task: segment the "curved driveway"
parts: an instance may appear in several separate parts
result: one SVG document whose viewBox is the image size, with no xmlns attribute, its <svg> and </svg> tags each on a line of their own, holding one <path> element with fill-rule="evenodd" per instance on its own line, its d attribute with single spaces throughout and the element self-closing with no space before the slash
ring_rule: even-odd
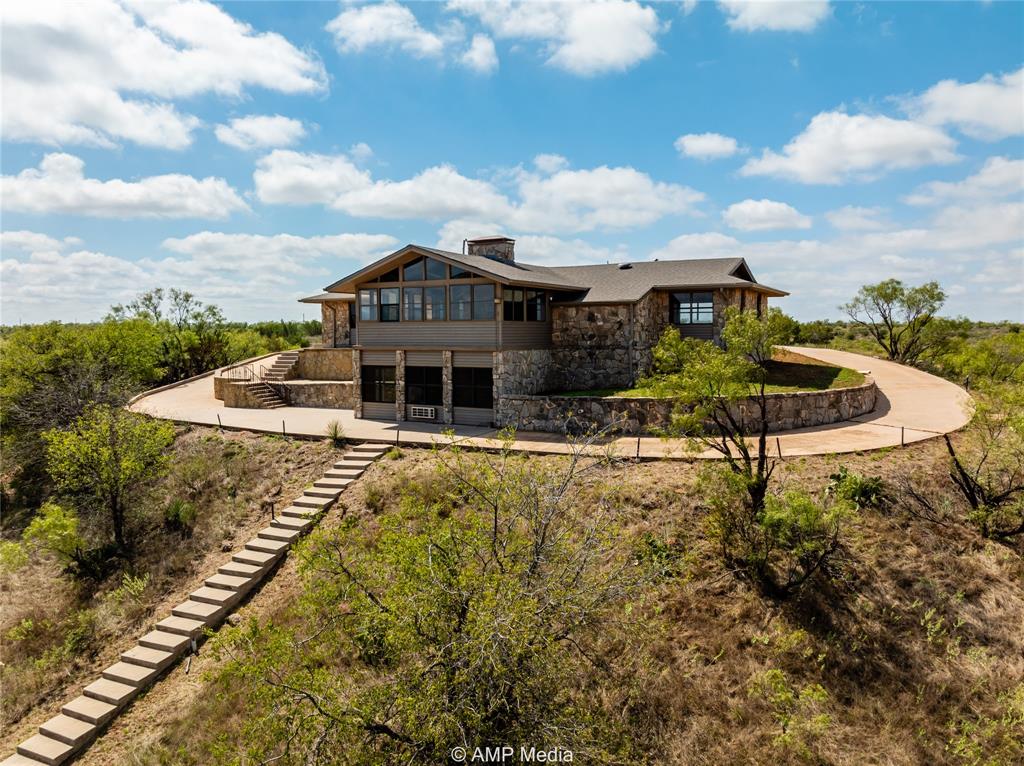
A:
<svg viewBox="0 0 1024 766">
<path fill-rule="evenodd" d="M 970 396 L 955 384 L 913 368 L 857 354 L 827 349 L 792 347 L 788 349 L 823 361 L 870 373 L 880 391 L 875 411 L 840 423 L 781 432 L 771 437 L 771 452 L 781 449 L 783 457 L 874 450 L 928 439 L 962 428 L 970 418 Z M 396 441 L 407 444 L 426 444 L 445 440 L 438 425 L 414 423 L 396 423 L 355 419 L 351 410 L 291 407 L 269 410 L 230 409 L 214 398 L 212 376 L 208 376 L 140 397 L 130 406 L 136 411 L 171 420 L 263 432 L 312 437 L 324 436 L 329 421 L 340 421 L 347 436 L 355 440 Z M 561 453 L 568 450 L 564 438 L 552 433 L 518 432 L 516 447 L 541 453 Z M 655 437 L 641 437 L 638 444 L 642 457 L 693 457 L 679 440 L 665 440 Z M 467 443 L 479 446 L 495 446 L 493 429 L 457 426 L 456 433 Z M 636 455 L 638 437 L 624 437 L 614 440 L 620 454 Z M 706 453 L 701 457 L 715 457 L 715 453 Z"/>
</svg>

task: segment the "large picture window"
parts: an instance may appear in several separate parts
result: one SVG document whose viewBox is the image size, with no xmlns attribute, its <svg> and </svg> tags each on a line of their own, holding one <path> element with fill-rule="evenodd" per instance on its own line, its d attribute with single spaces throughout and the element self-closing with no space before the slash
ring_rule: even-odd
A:
<svg viewBox="0 0 1024 766">
<path fill-rule="evenodd" d="M 670 319 L 673 324 L 683 325 L 700 324 L 713 324 L 713 297 L 711 292 L 680 292 L 670 294 Z"/>
<path fill-rule="evenodd" d="M 523 321 L 525 318 L 525 295 L 524 290 L 517 288 L 505 288 L 503 291 L 503 317 L 504 321 Z"/>
<path fill-rule="evenodd" d="M 423 318 L 423 289 L 419 287 L 409 288 L 403 288 L 403 321 L 421 321 Z"/>
<path fill-rule="evenodd" d="M 489 409 L 493 407 L 492 372 L 491 368 L 483 367 L 453 367 L 453 406 L 462 407 Z"/>
<path fill-rule="evenodd" d="M 361 321 L 376 321 L 378 316 L 377 311 L 377 290 L 372 289 L 368 290 L 359 290 L 359 317 Z"/>
<path fill-rule="evenodd" d="M 385 322 L 399 322 L 399 303 L 400 289 L 396 287 L 394 288 L 381 288 L 379 292 L 380 294 L 380 321 Z"/>
<path fill-rule="evenodd" d="M 423 289 L 424 299 L 424 319 L 432 321 L 444 320 L 446 316 L 445 295 L 445 287 L 427 287 Z"/>
<path fill-rule="evenodd" d="M 364 402 L 385 403 L 392 403 L 396 402 L 395 383 L 395 366 L 385 366 L 363 365 L 361 372 L 361 384 L 362 398 Z"/>
<path fill-rule="evenodd" d="M 449 290 L 450 298 L 451 320 L 470 320 L 472 317 L 472 285 L 452 285 Z"/>
<path fill-rule="evenodd" d="M 440 367 L 406 366 L 406 403 L 412 405 L 429 405 L 442 406 L 442 371 Z"/>
<path fill-rule="evenodd" d="M 473 285 L 473 320 L 494 320 L 495 316 L 494 299 L 495 293 L 493 284 Z"/>
</svg>

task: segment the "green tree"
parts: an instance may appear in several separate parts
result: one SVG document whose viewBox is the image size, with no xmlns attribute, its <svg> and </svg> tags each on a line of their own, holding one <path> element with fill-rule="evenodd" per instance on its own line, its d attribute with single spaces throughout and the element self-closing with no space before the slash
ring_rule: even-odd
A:
<svg viewBox="0 0 1024 766">
<path fill-rule="evenodd" d="M 614 737 L 615 720 L 602 712 L 598 696 L 581 686 L 583 676 L 607 678 L 613 655 L 628 663 L 633 646 L 621 629 L 625 607 L 647 570 L 632 561 L 607 508 L 595 507 L 582 514 L 571 506 L 580 475 L 604 460 L 587 463 L 579 453 L 554 467 L 512 453 L 509 442 L 497 457 L 451 450 L 438 453 L 439 469 L 420 486 L 407 485 L 400 513 L 388 512 L 371 525 L 355 523 L 316 533 L 302 555 L 307 587 L 303 613 L 312 633 L 303 636 L 283 627 L 249 627 L 227 634 L 225 646 L 235 655 L 226 682 L 252 684 L 247 694 L 273 715 L 256 717 L 248 730 L 249 756 L 298 763 L 444 763 L 454 745 L 501 743 L 570 748 L 587 762 L 607 762 L 609 753 L 632 745 Z"/>
<path fill-rule="evenodd" d="M 170 423 L 106 405 L 96 405 L 76 420 L 68 430 L 49 430 L 43 434 L 48 470 L 59 489 L 71 493 L 78 493 L 94 498 L 107 515 L 116 547 L 123 552 L 128 551 L 125 524 L 130 501 L 146 482 L 158 476 L 165 467 L 167 459 L 164 452 L 174 439 L 174 429 Z"/>
<path fill-rule="evenodd" d="M 971 382 L 975 386 L 984 386 L 986 381 L 1024 385 L 1024 335 L 1019 332 L 1002 332 L 979 340 L 963 342 L 956 348 L 942 358 L 942 363 L 950 377 Z"/>
<path fill-rule="evenodd" d="M 920 359 L 923 354 L 947 341 L 954 328 L 948 322 L 936 322 L 936 315 L 944 303 L 947 296 L 937 282 L 929 282 L 916 287 L 907 287 L 900 280 L 889 279 L 876 284 L 863 286 L 851 302 L 839 307 L 848 314 L 853 322 L 864 328 L 885 352 L 888 359 L 910 364 Z"/>
</svg>

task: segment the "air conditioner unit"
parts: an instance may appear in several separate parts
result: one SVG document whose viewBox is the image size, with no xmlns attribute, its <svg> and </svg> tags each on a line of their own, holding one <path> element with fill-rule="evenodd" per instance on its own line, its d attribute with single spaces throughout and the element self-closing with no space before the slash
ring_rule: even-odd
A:
<svg viewBox="0 0 1024 766">
<path fill-rule="evenodd" d="M 436 419 L 436 407 L 420 406 L 410 406 L 410 418 L 417 419 L 432 420 Z"/>
</svg>

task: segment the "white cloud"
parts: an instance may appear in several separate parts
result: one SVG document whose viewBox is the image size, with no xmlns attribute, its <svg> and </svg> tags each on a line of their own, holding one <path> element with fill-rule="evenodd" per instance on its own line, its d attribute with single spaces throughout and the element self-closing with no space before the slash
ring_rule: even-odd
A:
<svg viewBox="0 0 1024 766">
<path fill-rule="evenodd" d="M 1024 160 L 1012 159 L 1004 157 L 990 157 L 979 172 L 959 182 L 929 182 L 919 187 L 910 195 L 904 198 L 905 202 L 912 205 L 930 205 L 950 201 L 996 198 L 1024 192 Z"/>
<path fill-rule="evenodd" d="M 445 44 L 440 36 L 423 28 L 411 10 L 395 2 L 388 2 L 347 8 L 327 24 L 326 28 L 334 37 L 339 50 L 346 53 L 359 53 L 376 46 L 396 47 L 417 57 L 430 57 L 442 55 Z"/>
<path fill-rule="evenodd" d="M 24 170 L 16 176 L 2 176 L 3 206 L 10 211 L 46 214 L 68 214 L 118 218 L 197 218 L 220 219 L 249 208 L 231 186 L 222 178 L 208 177 L 200 180 L 188 175 L 172 174 L 146 177 L 134 182 L 115 179 L 104 181 L 84 177 L 84 162 L 78 157 L 61 153 L 46 154 L 38 167 Z"/>
<path fill-rule="evenodd" d="M 741 170 L 742 176 L 766 175 L 790 179 L 812 184 L 835 184 L 847 180 L 863 180 L 873 178 L 889 170 L 913 168 L 931 164 L 951 163 L 957 160 L 954 140 L 935 127 L 905 120 L 899 120 L 884 116 L 851 115 L 841 112 L 822 112 L 815 116 L 804 131 L 789 142 L 780 153 L 765 149 L 761 157 L 748 160 Z"/>
<path fill-rule="evenodd" d="M 533 40 L 543 43 L 548 64 L 577 75 L 587 76 L 610 72 L 623 71 L 652 56 L 657 52 L 656 36 L 665 29 L 653 8 L 631 0 L 605 0 L 601 2 L 539 2 L 519 3 L 510 1 L 452 0 L 447 7 L 451 11 L 476 18 L 498 39 Z"/>
<path fill-rule="evenodd" d="M 324 90 L 327 79 L 322 65 L 314 55 L 298 49 L 279 34 L 258 32 L 211 3 L 195 0 L 150 4 L 96 0 L 90 3 L 40 2 L 6 4 L 0 19 L 4 43 L 2 53 L 2 130 L 5 140 L 34 141 L 49 144 L 81 144 L 108 147 L 125 140 L 148 146 L 177 149 L 188 146 L 200 122 L 195 116 L 179 112 L 171 100 L 211 93 L 239 99 L 248 88 L 258 87 L 288 93 L 309 93 Z"/>
<path fill-rule="evenodd" d="M 723 220 L 732 228 L 745 231 L 763 231 L 785 229 L 805 229 L 811 227 L 811 219 L 788 204 L 766 199 L 756 200 L 748 199 L 730 206 L 722 214 Z"/>
<path fill-rule="evenodd" d="M 316 310 L 294 303 L 298 297 L 318 290 L 323 284 L 393 250 L 399 242 L 389 235 L 356 233 L 306 237 L 283 234 L 269 236 L 205 231 L 185 237 L 165 239 L 161 247 L 172 255 L 131 260 L 85 250 L 62 254 L 49 249 L 33 250 L 28 258 L 4 258 L 0 265 L 4 316 L 29 321 L 45 321 L 57 315 L 66 320 L 90 320 L 102 317 L 113 303 L 127 301 L 143 290 L 157 285 L 186 287 L 204 301 L 216 303 L 228 310 L 229 316 L 253 320 L 307 313 Z"/>
<path fill-rule="evenodd" d="M 366 142 L 358 142 L 349 148 L 349 155 L 356 164 L 364 164 L 370 161 L 374 155 L 373 149 Z"/>
<path fill-rule="evenodd" d="M 247 150 L 291 145 L 305 136 L 306 132 L 302 121 L 278 115 L 269 116 L 263 115 L 254 115 L 241 118 L 232 119 L 229 124 L 216 126 L 215 133 L 219 141 L 240 149 Z"/>
<path fill-rule="evenodd" d="M 886 211 L 879 207 L 845 206 L 835 210 L 827 212 L 825 216 L 832 226 L 842 231 L 874 230 L 886 228 L 886 224 L 877 219 Z"/>
<path fill-rule="evenodd" d="M 703 160 L 709 160 L 729 157 L 737 153 L 740 149 L 735 138 L 716 133 L 684 134 L 675 141 L 674 146 L 681 155 Z"/>
<path fill-rule="evenodd" d="M 472 39 L 470 46 L 462 55 L 460 59 L 462 64 L 479 73 L 489 73 L 498 68 L 499 62 L 494 43 L 490 37 L 484 34 L 475 34 Z"/>
<path fill-rule="evenodd" d="M 66 237 L 60 240 L 45 234 L 24 230 L 0 232 L 0 250 L 8 252 L 12 250 L 27 252 L 52 251 L 59 251 L 71 246 L 81 244 L 82 240 L 76 237 Z"/>
<path fill-rule="evenodd" d="M 372 182 L 369 172 L 360 169 L 345 155 L 306 154 L 288 150 L 276 150 L 257 160 L 257 168 L 253 176 L 256 194 L 261 202 L 275 204 L 330 204 L 341 194 L 350 190 L 369 186 Z"/>
<path fill-rule="evenodd" d="M 258 161 L 254 179 L 257 196 L 262 202 L 284 204 L 322 204 L 358 217 L 439 219 L 458 218 L 501 220 L 518 231 L 547 233 L 642 226 L 669 215 L 692 215 L 704 194 L 681 185 L 654 181 L 649 175 L 628 167 L 567 170 L 565 159 L 555 155 L 539 155 L 534 161 L 545 170 L 538 174 L 517 168 L 507 175 L 517 197 L 512 199 L 492 181 L 468 178 L 448 164 L 428 168 L 411 178 L 402 180 L 372 179 L 370 173 L 359 169 L 344 155 L 305 154 L 284 150 L 276 150 Z"/>
<path fill-rule="evenodd" d="M 701 233 L 680 235 L 672 240 L 665 246 L 651 253 L 649 259 L 656 260 L 689 259 L 699 258 L 732 257 L 742 245 L 740 241 L 733 237 L 716 232 L 705 232 Z"/>
<path fill-rule="evenodd" d="M 594 169 L 560 171 L 547 177 L 523 174 L 519 181 L 520 203 L 510 220 L 510 227 L 521 230 L 546 232 L 565 231 L 587 231 L 598 229 L 627 228 L 649 224 L 665 216 L 694 214 L 696 204 L 704 199 L 703 194 L 683 185 L 653 181 L 648 175 L 629 167 L 613 167 L 602 166 Z"/>
<path fill-rule="evenodd" d="M 1014 72 L 998 76 L 988 75 L 973 83 L 961 83 L 955 80 L 943 80 L 923 93 L 905 100 L 904 107 L 916 119 L 931 125 L 954 125 L 969 136 L 986 140 L 997 140 L 1011 136 L 1024 134 L 1024 67 Z"/>
<path fill-rule="evenodd" d="M 564 169 L 569 165 L 568 159 L 559 154 L 543 153 L 535 156 L 533 162 L 538 171 L 547 174 L 551 174 Z"/>
<path fill-rule="evenodd" d="M 621 246 L 614 248 L 596 246 L 579 239 L 570 240 L 547 235 L 527 235 L 516 236 L 516 259 L 527 263 L 553 266 L 578 265 L 619 261 L 628 258 L 625 248 Z M 506 229 L 499 224 L 468 220 L 454 220 L 446 223 L 438 233 L 437 248 L 461 253 L 464 239 L 480 236 L 506 234 Z"/>
<path fill-rule="evenodd" d="M 508 210 L 508 201 L 489 182 L 466 178 L 449 164 L 429 168 L 410 179 L 400 181 L 380 180 L 369 186 L 341 194 L 330 205 L 353 216 L 389 218 L 420 218 L 433 220 L 455 216 L 500 215 Z"/>
<path fill-rule="evenodd" d="M 810 32 L 832 14 L 827 0 L 719 0 L 718 5 L 727 16 L 727 24 L 731 29 L 748 32 L 759 31 L 789 31 Z"/>
</svg>

